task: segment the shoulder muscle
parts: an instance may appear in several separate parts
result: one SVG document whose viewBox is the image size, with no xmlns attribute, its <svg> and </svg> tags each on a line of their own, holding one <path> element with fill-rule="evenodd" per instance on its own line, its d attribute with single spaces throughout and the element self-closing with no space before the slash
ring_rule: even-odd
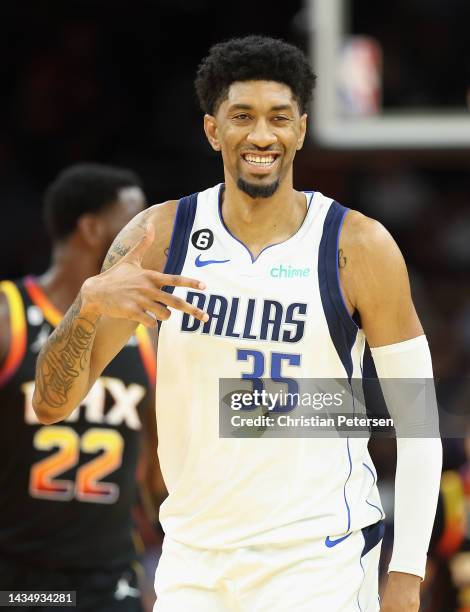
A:
<svg viewBox="0 0 470 612">
<path fill-rule="evenodd" d="M 345 291 L 353 306 L 359 308 L 361 301 L 366 298 L 379 299 L 384 283 L 384 275 L 391 275 L 398 281 L 403 275 L 407 276 L 405 264 L 401 253 L 395 241 L 386 229 L 377 221 L 367 217 L 356 211 L 350 211 L 346 216 L 340 236 L 339 247 L 342 256 L 341 277 Z M 387 282 L 393 279 L 388 278 Z"/>
<path fill-rule="evenodd" d="M 392 236 L 379 222 L 367 217 L 356 211 L 350 211 L 346 217 L 340 238 L 339 247 L 346 262 L 340 269 L 340 278 L 344 293 L 350 305 L 359 312 L 363 326 L 370 343 L 374 346 L 402 341 L 422 333 L 422 329 L 413 306 L 407 269 L 401 252 Z"/>
<path fill-rule="evenodd" d="M 178 201 L 171 200 L 160 204 L 152 206 L 138 214 L 119 232 L 110 248 L 103 264 L 102 272 L 111 267 L 132 248 L 143 235 L 148 223 L 153 223 L 155 230 L 155 240 L 148 250 L 143 261 L 143 267 L 159 271 L 163 270 L 166 260 L 167 250 L 170 243 Z"/>
</svg>

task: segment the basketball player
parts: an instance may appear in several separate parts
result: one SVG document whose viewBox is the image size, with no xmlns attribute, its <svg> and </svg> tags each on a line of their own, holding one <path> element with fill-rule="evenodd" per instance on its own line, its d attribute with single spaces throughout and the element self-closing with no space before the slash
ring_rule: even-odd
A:
<svg viewBox="0 0 470 612">
<path fill-rule="evenodd" d="M 225 610 L 320 611 L 379 610 L 377 570 L 383 516 L 366 439 L 330 438 L 247 439 L 219 437 L 219 378 L 358 378 L 366 339 L 370 344 L 379 376 L 429 378 L 433 374 L 428 346 L 412 302 L 405 263 L 394 241 L 380 224 L 316 192 L 300 192 L 293 189 L 293 160 L 304 141 L 314 76 L 302 52 L 283 41 L 253 36 L 215 45 L 200 66 L 195 86 L 205 115 L 204 128 L 211 147 L 222 154 L 225 183 L 177 201 L 168 201 L 137 216 L 118 236 L 105 261 L 102 273 L 86 281 L 62 324 L 45 344 L 38 359 L 34 405 L 41 422 L 54 423 L 69 416 L 109 361 L 127 341 L 138 322 L 153 328 L 160 319 L 158 355 L 157 418 L 160 463 L 169 494 L 159 513 L 166 536 L 156 577 L 157 611 L 221 612 Z M 418 611 L 419 593 L 438 492 L 441 463 L 440 439 L 398 439 L 395 512 L 395 545 L 382 611 Z M 388 406 L 398 425 L 408 407 L 395 404 Z M 75 373 L 73 377 L 65 366 L 55 373 L 51 367 L 66 355 Z M 351 318 L 360 316 L 361 330 Z"/>
<path fill-rule="evenodd" d="M 136 471 L 142 444 L 142 431 L 153 433 L 154 415 L 148 425 L 149 405 L 154 378 L 155 360 L 147 330 L 141 327 L 97 380 L 87 396 L 61 425 L 41 426 L 31 405 L 34 385 L 34 365 L 39 351 L 73 301 L 85 279 L 98 273 L 105 254 L 116 234 L 127 222 L 144 209 L 145 199 L 138 177 L 130 171 L 99 165 L 84 164 L 71 167 L 61 173 L 48 189 L 45 199 L 45 219 L 53 244 L 52 265 L 45 274 L 37 278 L 29 276 L 18 282 L 3 281 L 0 285 L 0 394 L 2 409 L 0 487 L 0 588 L 22 590 L 73 590 L 77 592 L 77 609 L 93 611 L 142 611 L 134 565 L 136 556 L 132 534 L 131 509 L 136 501 Z M 69 359 L 53 366 L 57 372 L 64 366 L 72 376 L 74 367 Z"/>
</svg>

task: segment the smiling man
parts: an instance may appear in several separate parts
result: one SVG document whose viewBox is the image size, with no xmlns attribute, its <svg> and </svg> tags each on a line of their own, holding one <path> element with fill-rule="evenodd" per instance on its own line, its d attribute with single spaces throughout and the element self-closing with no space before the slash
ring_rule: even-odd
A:
<svg viewBox="0 0 470 612">
<path fill-rule="evenodd" d="M 159 513 L 166 537 L 156 577 L 157 611 L 222 612 L 226 610 L 321 611 L 379 610 L 378 575 L 383 513 L 365 437 L 308 438 L 304 437 L 262 438 L 219 436 L 219 379 L 251 379 L 254 389 L 262 377 L 291 382 L 305 378 L 350 380 L 361 377 L 366 338 L 371 347 L 377 371 L 383 377 L 433 378 L 429 349 L 411 299 L 406 266 L 395 242 L 381 225 L 317 192 L 299 192 L 293 188 L 293 161 L 305 138 L 308 106 L 315 78 L 302 52 L 283 41 L 254 36 L 215 45 L 200 66 L 195 84 L 204 113 L 204 128 L 211 147 L 222 154 L 225 182 L 194 195 L 155 206 L 136 217 L 117 237 L 100 274 L 86 281 L 65 319 L 45 345 L 38 360 L 34 404 L 39 419 L 50 424 L 69 415 L 110 360 L 123 347 L 139 322 L 154 328 L 159 320 L 157 411 L 160 463 L 169 494 Z M 441 466 L 441 440 L 419 437 L 424 425 L 412 414 L 415 436 L 397 439 L 395 546 L 382 611 L 418 611 L 419 591 L 436 506 Z M 57 381 L 46 365 L 65 354 L 74 373 Z M 397 425 L 406 420 L 408 408 L 393 397 L 389 408 Z M 63 398 L 52 405 L 38 389 L 55 386 Z"/>
</svg>

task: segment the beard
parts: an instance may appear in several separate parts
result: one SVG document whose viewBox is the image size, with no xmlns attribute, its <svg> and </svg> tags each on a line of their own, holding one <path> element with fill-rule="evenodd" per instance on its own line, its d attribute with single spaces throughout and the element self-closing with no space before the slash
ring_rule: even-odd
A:
<svg viewBox="0 0 470 612">
<path fill-rule="evenodd" d="M 241 178 L 238 178 L 237 182 L 237 186 L 241 191 L 245 193 L 249 196 L 254 199 L 263 198 L 269 198 L 275 193 L 279 186 L 281 180 L 277 179 L 272 183 L 267 185 L 258 185 L 248 182 Z"/>
</svg>

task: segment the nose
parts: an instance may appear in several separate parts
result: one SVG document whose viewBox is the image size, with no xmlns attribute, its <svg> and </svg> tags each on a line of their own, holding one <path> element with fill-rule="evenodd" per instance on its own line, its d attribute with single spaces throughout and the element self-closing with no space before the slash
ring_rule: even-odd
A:
<svg viewBox="0 0 470 612">
<path fill-rule="evenodd" d="M 252 129 L 247 137 L 247 141 L 251 144 L 256 146 L 260 148 L 264 148 L 269 146 L 275 143 L 278 140 L 270 127 L 269 123 L 265 119 L 261 118 L 257 120 Z"/>
</svg>

